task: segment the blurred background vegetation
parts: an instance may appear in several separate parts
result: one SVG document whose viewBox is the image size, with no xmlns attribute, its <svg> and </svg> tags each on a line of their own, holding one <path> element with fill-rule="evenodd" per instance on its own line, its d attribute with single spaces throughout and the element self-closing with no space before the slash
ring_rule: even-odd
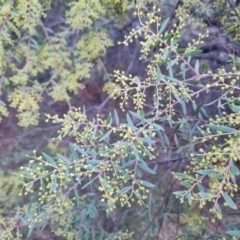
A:
<svg viewBox="0 0 240 240">
<path fill-rule="evenodd" d="M 124 71 L 126 75 L 138 76 L 141 81 L 147 77 L 147 66 L 159 48 L 152 47 L 148 58 L 141 59 L 141 42 L 145 37 L 140 36 L 127 45 L 120 44 L 130 32 L 140 26 L 138 15 L 134 14 L 136 6 L 140 1 L 144 14 L 153 11 L 154 7 L 161 9 L 160 15 L 163 20 L 169 18 L 169 23 L 164 32 L 170 31 L 171 27 L 179 24 L 179 19 L 184 19 L 186 31 L 179 42 L 178 49 L 186 48 L 190 42 L 201 34 L 209 33 L 198 46 L 199 52 L 192 57 L 194 61 L 199 60 L 201 66 L 214 73 L 220 68 L 231 71 L 230 55 L 239 60 L 240 50 L 240 1 L 236 0 L 146 0 L 142 1 L 125 0 L 0 0 L 0 151 L 0 239 L 37 239 L 41 240 L 60 239 L 222 239 L 229 229 L 239 229 L 239 211 L 226 211 L 222 220 L 212 223 L 209 216 L 208 208 L 199 209 L 197 205 L 180 204 L 172 193 L 182 188 L 171 173 L 185 171 L 186 159 L 183 153 L 170 154 L 166 149 L 160 149 L 156 158 L 161 161 L 150 164 L 158 174 L 150 176 L 146 174 L 145 179 L 155 184 L 146 201 L 149 208 L 133 204 L 129 207 L 117 208 L 110 214 L 106 214 L 105 207 L 96 196 L 91 195 L 87 188 L 80 192 L 80 205 L 83 210 L 79 216 L 76 212 L 52 220 L 54 213 L 50 214 L 43 224 L 28 227 L 34 218 L 34 214 L 45 210 L 37 202 L 39 186 L 35 186 L 32 195 L 19 195 L 23 185 L 21 166 L 28 166 L 33 150 L 38 154 L 44 152 L 51 156 L 58 154 L 69 157 L 69 143 L 74 142 L 74 137 L 68 136 L 62 139 L 53 140 L 61 126 L 46 121 L 46 114 L 62 116 L 74 107 L 83 109 L 90 120 L 98 114 L 102 118 L 107 118 L 113 110 L 117 110 L 120 122 L 124 122 L 126 114 L 119 107 L 120 99 L 113 99 L 111 94 L 117 86 L 114 80 L 114 70 Z M 205 121 L 219 113 L 215 105 L 195 110 L 188 108 L 188 116 L 196 119 L 200 113 Z M 197 107 L 218 99 L 219 92 L 211 89 L 211 94 L 204 94 L 196 101 Z M 169 137 L 170 145 L 175 145 L 174 134 L 175 129 L 164 123 L 165 134 Z M 147 92 L 146 106 L 151 105 L 152 91 Z M 125 110 L 134 110 L 133 103 L 127 103 Z M 74 215 L 76 224 L 69 220 Z M 174 73 L 179 67 L 174 66 Z M 225 239 L 232 239 L 229 234 Z M 163 75 L 167 70 L 162 68 Z M 235 195 L 237 203 L 239 195 Z"/>
</svg>

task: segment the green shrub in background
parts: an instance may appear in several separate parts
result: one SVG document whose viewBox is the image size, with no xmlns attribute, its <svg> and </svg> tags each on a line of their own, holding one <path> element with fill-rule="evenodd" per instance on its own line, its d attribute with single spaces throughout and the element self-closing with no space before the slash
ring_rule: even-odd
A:
<svg viewBox="0 0 240 240">
<path fill-rule="evenodd" d="M 37 0 L 21 1 L 1 1 L 0 54 L 0 83 L 2 98 L 0 109 L 1 114 L 4 118 L 13 107 L 17 111 L 18 124 L 22 127 L 39 124 L 39 119 L 46 113 L 46 121 L 61 125 L 55 140 L 60 141 L 72 139 L 65 154 L 57 145 L 50 146 L 59 153 L 40 153 L 34 150 L 29 163 L 21 163 L 20 172 L 0 177 L 12 182 L 13 186 L 4 185 L 3 202 L 8 201 L 9 206 L 4 203 L 0 223 L 0 239 L 35 239 L 43 234 L 61 239 L 165 239 L 161 232 L 165 212 L 176 213 L 176 207 L 180 199 L 182 213 L 180 223 L 188 225 L 186 232 L 180 231 L 175 233 L 174 239 L 201 239 L 207 236 L 213 239 L 220 239 L 225 237 L 206 231 L 204 223 L 205 216 L 202 209 L 209 211 L 208 217 L 213 224 L 223 218 L 225 209 L 231 208 L 237 213 L 240 148 L 239 126 L 240 122 L 239 75 L 240 60 L 236 52 L 231 52 L 228 65 L 221 67 L 214 72 L 202 61 L 198 57 L 201 52 L 200 48 L 209 36 L 206 21 L 213 17 L 226 27 L 222 30 L 238 40 L 238 24 L 231 24 L 238 16 L 237 1 L 205 1 L 179 1 L 174 12 L 176 16 L 172 19 L 166 15 L 172 3 L 163 1 L 113 1 L 108 0 L 50 1 L 41 1 Z M 111 24 L 124 23 L 136 15 L 139 20 L 139 25 L 130 31 L 123 41 L 118 43 L 127 46 L 139 38 L 141 46 L 141 59 L 147 61 L 146 77 L 135 76 L 116 69 L 113 75 L 104 85 L 104 89 L 111 98 L 119 101 L 119 109 L 113 109 L 105 119 L 99 114 L 92 119 L 87 116 L 86 109 L 72 106 L 71 99 L 84 87 L 83 80 L 90 77 L 90 71 L 113 44 L 108 35 Z M 70 110 L 62 117 L 41 111 L 49 95 L 55 101 L 67 101 Z M 201 27 L 202 33 L 189 41 L 186 47 L 179 46 L 189 26 Z M 59 4 L 61 15 L 57 20 L 63 24 L 54 28 L 48 19 L 53 13 L 51 9 L 54 4 Z M 237 222 L 229 226 L 225 239 L 237 239 L 240 235 Z M 161 167 L 165 162 L 178 164 L 175 168 L 169 167 L 164 176 Z M 187 209 L 200 208 L 186 220 Z M 230 17 L 229 22 L 219 13 L 223 7 Z M 19 195 L 14 205 L 12 200 L 19 186 Z M 212 116 L 210 107 L 217 109 L 216 116 Z M 167 155 L 169 161 L 161 159 L 163 153 Z M 211 101 L 203 101 L 211 95 Z M 169 133 L 170 129 L 173 134 L 172 139 Z M 128 108 L 130 102 L 134 105 Z M 199 228 L 192 227 L 199 224 Z M 181 172 L 174 171 L 179 168 Z"/>
</svg>

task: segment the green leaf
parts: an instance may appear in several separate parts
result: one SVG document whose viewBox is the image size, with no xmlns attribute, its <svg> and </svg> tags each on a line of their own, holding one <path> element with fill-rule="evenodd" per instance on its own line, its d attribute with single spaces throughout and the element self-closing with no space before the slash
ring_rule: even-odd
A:
<svg viewBox="0 0 240 240">
<path fill-rule="evenodd" d="M 142 109 L 140 113 L 141 115 L 141 123 L 144 124 L 145 124 L 147 120 L 145 118 L 145 114 L 143 110 Z"/>
<path fill-rule="evenodd" d="M 168 57 L 169 53 L 169 51 L 167 47 L 164 51 L 163 56 L 163 57 L 164 63 Z"/>
<path fill-rule="evenodd" d="M 232 163 L 231 168 L 231 173 L 234 175 L 238 176 L 240 173 L 239 169 L 234 165 Z"/>
<path fill-rule="evenodd" d="M 211 113 L 207 107 L 205 106 L 201 108 L 201 112 L 208 118 L 211 118 Z"/>
<path fill-rule="evenodd" d="M 152 51 L 155 49 L 159 41 L 155 41 L 151 46 L 150 50 L 151 48 L 151 52 Z"/>
<path fill-rule="evenodd" d="M 140 160 L 140 157 L 137 149 L 134 148 L 133 151 L 134 149 L 134 154 L 136 158 L 136 160 Z"/>
<path fill-rule="evenodd" d="M 71 152 L 73 156 L 73 159 L 76 160 L 78 159 L 78 155 L 75 149 L 73 144 L 70 143 L 69 146 Z"/>
<path fill-rule="evenodd" d="M 73 147 L 75 149 L 80 153 L 85 156 L 89 156 L 88 155 L 83 149 L 78 146 L 74 144 Z"/>
<path fill-rule="evenodd" d="M 158 32 L 159 35 L 164 31 L 170 19 L 170 17 L 166 18 L 168 19 L 165 19 L 163 23 L 162 23 L 160 28 Z"/>
<path fill-rule="evenodd" d="M 200 111 L 201 109 L 201 107 L 202 106 L 198 105 L 195 111 L 195 114 L 198 119 Z"/>
<path fill-rule="evenodd" d="M 200 192 L 203 193 L 204 193 L 204 189 L 202 185 L 198 183 L 197 185 Z"/>
<path fill-rule="evenodd" d="M 181 106 L 184 114 L 186 117 L 187 111 L 186 106 L 186 102 L 185 101 L 181 101 Z"/>
<path fill-rule="evenodd" d="M 184 178 L 193 180 L 197 180 L 191 176 L 187 175 L 183 173 L 176 173 L 176 177 L 177 176 L 181 178 Z"/>
<path fill-rule="evenodd" d="M 140 166 L 139 167 L 143 170 L 151 174 L 156 174 L 156 172 L 151 169 L 147 166 L 147 164 L 142 163 L 138 165 Z"/>
<path fill-rule="evenodd" d="M 197 73 L 199 73 L 199 61 L 198 59 L 195 63 L 195 67 L 194 68 Z"/>
<path fill-rule="evenodd" d="M 92 141 L 95 137 L 97 132 L 98 127 L 96 125 L 92 133 L 91 139 Z"/>
<path fill-rule="evenodd" d="M 192 195 L 190 191 L 187 195 L 188 203 L 191 207 L 192 201 Z"/>
<path fill-rule="evenodd" d="M 195 172 L 199 174 L 202 175 L 208 175 L 213 173 L 215 171 L 212 169 L 208 169 L 204 170 L 199 170 Z"/>
<path fill-rule="evenodd" d="M 205 60 L 204 62 L 201 66 L 201 72 L 204 73 L 207 67 L 207 62 Z"/>
<path fill-rule="evenodd" d="M 217 99 L 213 100 L 212 102 L 202 105 L 205 106 L 209 106 L 213 104 L 219 100 Z M 202 85 L 202 84 L 201 83 L 201 85 Z M 201 86 L 200 85 L 200 87 L 201 87 Z"/>
<path fill-rule="evenodd" d="M 54 176 L 52 180 L 51 186 L 51 190 L 54 191 L 57 189 L 57 176 L 54 174 L 53 173 Z"/>
<path fill-rule="evenodd" d="M 130 160 L 132 161 L 129 161 L 121 166 L 120 169 L 124 169 L 132 165 L 137 161 L 134 160 Z"/>
<path fill-rule="evenodd" d="M 222 216 L 222 211 L 218 203 L 215 203 L 215 207 L 217 214 L 220 214 L 218 215 Z"/>
<path fill-rule="evenodd" d="M 112 145 L 120 146 L 119 147 L 128 145 L 130 143 L 127 141 L 117 141 L 117 142 Z"/>
<path fill-rule="evenodd" d="M 112 120 L 111 113 L 110 114 L 107 119 L 106 122 L 107 125 L 111 125 Z"/>
<path fill-rule="evenodd" d="M 78 191 L 77 192 L 76 188 L 74 188 L 74 194 L 76 199 L 76 203 L 79 208 L 80 204 L 80 203 Z"/>
<path fill-rule="evenodd" d="M 178 146 L 179 148 L 179 144 L 178 139 L 176 134 L 174 134 L 174 141 L 177 147 Z"/>
<path fill-rule="evenodd" d="M 237 209 L 237 208 L 231 197 L 227 194 L 226 193 L 222 193 L 222 195 L 225 201 L 228 205 L 229 207 L 233 209 Z"/>
<path fill-rule="evenodd" d="M 76 173 L 75 177 L 74 177 L 78 184 L 81 185 L 81 178 L 78 173 L 77 175 Z"/>
<path fill-rule="evenodd" d="M 181 182 L 180 184 L 185 187 L 188 188 L 192 187 L 191 186 L 191 184 L 187 182 L 183 181 L 185 182 Z"/>
<path fill-rule="evenodd" d="M 172 92 L 174 96 L 179 103 L 182 103 L 182 101 L 178 95 L 179 94 L 175 91 Z"/>
<path fill-rule="evenodd" d="M 83 189 L 90 185 L 91 184 L 92 184 L 95 179 L 92 179 L 92 180 L 85 184 L 81 189 Z"/>
<path fill-rule="evenodd" d="M 118 127 L 120 123 L 119 124 L 119 119 L 118 114 L 115 108 L 114 111 L 115 122 Z"/>
<path fill-rule="evenodd" d="M 157 66 L 157 78 L 158 82 L 162 81 L 163 77 L 162 79 L 162 76 L 159 66 Z"/>
<path fill-rule="evenodd" d="M 180 31 L 180 40 L 182 38 L 185 33 L 187 29 L 186 28 Z"/>
<path fill-rule="evenodd" d="M 176 176 L 183 178 L 189 178 L 189 175 L 187 175 L 183 173 L 176 173 Z"/>
<path fill-rule="evenodd" d="M 192 50 L 194 51 L 187 52 L 185 55 L 185 57 L 187 57 L 195 55 L 202 52 L 202 50 Z"/>
<path fill-rule="evenodd" d="M 80 129 L 79 128 L 81 125 L 80 124 L 76 124 L 73 130 L 73 132 L 77 133 L 76 132 Z"/>
<path fill-rule="evenodd" d="M 109 137 L 112 132 L 112 129 L 109 130 L 109 131 L 102 136 L 99 140 L 100 142 Z"/>
<path fill-rule="evenodd" d="M 123 188 L 119 191 L 119 194 L 122 194 L 127 192 L 133 187 L 131 186 L 127 186 Z"/>
<path fill-rule="evenodd" d="M 217 130 L 222 132 L 225 133 L 235 133 L 239 131 L 237 130 L 236 129 L 225 126 L 222 126 L 210 124 L 206 124 L 205 126 L 213 130 L 217 131 Z"/>
<path fill-rule="evenodd" d="M 139 140 L 143 142 L 148 144 L 149 145 L 155 144 L 156 142 L 157 141 L 153 140 L 149 137 L 141 138 L 143 137 L 138 137 L 138 141 Z"/>
<path fill-rule="evenodd" d="M 184 190 L 182 191 L 177 191 L 173 192 L 174 195 L 178 195 L 181 196 L 185 194 L 187 192 Z"/>
<path fill-rule="evenodd" d="M 22 174 L 28 178 L 33 179 L 33 177 L 30 173 L 29 171 L 21 171 Z"/>
<path fill-rule="evenodd" d="M 236 113 L 240 112 L 240 106 L 235 105 L 231 104 L 229 104 L 229 106 L 232 110 L 232 111 Z"/>
<path fill-rule="evenodd" d="M 160 130 L 165 131 L 163 127 L 155 123 L 151 123 L 151 127 L 152 125 L 156 130 Z"/>
<path fill-rule="evenodd" d="M 184 48 L 178 48 L 177 51 L 179 53 L 183 53 L 187 50 Z"/>
<path fill-rule="evenodd" d="M 33 231 L 35 227 L 35 225 L 36 224 L 32 223 L 30 228 L 28 230 L 27 238 L 29 238 L 32 234 Z"/>
<path fill-rule="evenodd" d="M 41 178 L 40 180 L 40 184 L 43 190 L 45 191 L 46 188 L 44 180 Z"/>
<path fill-rule="evenodd" d="M 142 172 L 138 169 L 136 169 L 136 175 L 138 178 L 142 178 Z"/>
<path fill-rule="evenodd" d="M 143 186 L 152 188 L 156 186 L 151 183 L 146 181 L 145 181 L 137 179 L 136 178 L 136 183 L 137 181 L 140 185 L 144 185 Z"/>
<path fill-rule="evenodd" d="M 141 83 L 141 82 L 139 78 L 140 77 L 135 76 L 134 79 L 136 84 L 137 83 L 139 86 Z"/>
<path fill-rule="evenodd" d="M 42 153 L 44 157 L 53 167 L 58 168 L 58 167 L 56 163 L 50 156 L 43 152 L 44 153 Z"/>
<path fill-rule="evenodd" d="M 226 233 L 231 236 L 240 237 L 240 231 L 238 230 L 229 230 L 231 231 L 227 231 Z"/>
<path fill-rule="evenodd" d="M 65 162 L 66 164 L 70 164 L 71 163 L 69 159 L 68 159 L 64 156 L 60 154 L 57 154 L 58 158 L 59 158 Z"/>
<path fill-rule="evenodd" d="M 238 227 L 240 226 L 240 222 L 238 221 L 239 222 L 234 222 L 227 225 L 227 228 L 231 228 Z M 235 214 L 239 215 L 240 212 L 238 211 L 234 211 L 232 212 L 227 212 L 227 214 L 231 214 L 235 215 Z"/>
<path fill-rule="evenodd" d="M 130 111 L 129 111 L 132 116 L 140 120 L 141 120 L 141 115 L 140 115 L 137 113 Z"/>
<path fill-rule="evenodd" d="M 176 64 L 179 60 L 180 59 L 176 58 L 172 60 L 171 61 L 170 63 L 167 67 L 167 69 L 170 68 Z M 172 77 L 173 79 L 173 76 L 171 76 Z M 170 74 L 172 75 L 172 73 Z M 172 71 L 172 70 L 171 69 L 171 71 Z"/>
<path fill-rule="evenodd" d="M 170 33 L 166 35 L 163 39 L 163 40 L 167 40 L 171 38 L 171 37 L 175 35 L 172 33 Z"/>
<path fill-rule="evenodd" d="M 213 196 L 211 193 L 205 193 L 201 192 L 197 194 L 201 197 L 201 199 L 205 198 L 203 199 L 207 199 Z"/>
<path fill-rule="evenodd" d="M 100 160 L 87 160 L 87 164 L 96 165 L 104 161 Z"/>
<path fill-rule="evenodd" d="M 126 117 L 127 115 L 127 121 L 129 126 L 133 131 L 137 129 L 134 125 L 128 113 L 127 113 Z"/>
</svg>

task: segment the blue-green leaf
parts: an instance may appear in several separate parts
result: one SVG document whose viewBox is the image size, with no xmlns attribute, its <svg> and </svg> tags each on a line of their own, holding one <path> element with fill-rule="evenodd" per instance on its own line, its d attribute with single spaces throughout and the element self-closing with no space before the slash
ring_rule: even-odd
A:
<svg viewBox="0 0 240 240">
<path fill-rule="evenodd" d="M 152 125 L 156 130 L 160 130 L 165 131 L 163 127 L 158 124 L 154 123 L 151 123 L 151 127 Z"/>
<path fill-rule="evenodd" d="M 224 126 L 215 125 L 211 124 L 206 124 L 205 126 L 213 130 L 217 131 L 217 130 L 222 132 L 225 133 L 234 133 L 239 131 L 235 129 L 230 127 Z"/>
<path fill-rule="evenodd" d="M 134 125 L 128 113 L 127 113 L 126 117 L 127 115 L 127 121 L 129 126 L 133 131 L 137 129 Z"/>
<path fill-rule="evenodd" d="M 58 167 L 56 163 L 50 156 L 43 152 L 44 153 L 42 153 L 44 157 L 53 167 L 58 168 Z"/>
<path fill-rule="evenodd" d="M 73 147 L 75 149 L 80 153 L 85 156 L 89 156 L 88 155 L 83 149 L 78 146 L 74 144 Z"/>
<path fill-rule="evenodd" d="M 184 55 L 186 56 L 184 57 L 188 57 L 194 55 L 195 55 L 202 52 L 202 50 L 192 50 L 194 51 L 190 51 Z"/>
<path fill-rule="evenodd" d="M 229 104 L 229 105 L 233 112 L 237 113 L 240 112 L 240 106 L 235 105 L 233 104 Z"/>
<path fill-rule="evenodd" d="M 98 127 L 96 125 L 92 133 L 91 139 L 92 141 L 95 137 L 97 132 Z"/>
<path fill-rule="evenodd" d="M 240 237 L 240 231 L 238 230 L 229 230 L 231 231 L 227 231 L 226 233 L 231 236 Z"/>
<path fill-rule="evenodd" d="M 137 179 L 136 178 L 136 183 L 137 181 L 140 185 L 144 185 L 143 186 L 152 188 L 156 186 L 151 183 L 146 181 L 145 181 Z"/>
<path fill-rule="evenodd" d="M 194 68 L 197 73 L 199 73 L 199 61 L 198 59 L 195 63 L 195 67 Z"/>
<path fill-rule="evenodd" d="M 234 175 L 238 176 L 240 173 L 238 168 L 233 164 L 231 166 L 231 173 Z"/>
<path fill-rule="evenodd" d="M 129 111 L 132 116 L 140 120 L 141 120 L 141 115 L 137 113 L 130 111 Z"/>
<path fill-rule="evenodd" d="M 77 206 L 79 207 L 80 205 L 79 195 L 77 190 L 76 189 L 75 187 L 74 189 L 74 193 L 76 201 Z"/>
<path fill-rule="evenodd" d="M 156 174 L 156 172 L 151 169 L 147 166 L 147 164 L 142 163 L 138 165 L 140 166 L 139 167 L 143 170 L 151 174 Z"/>
<path fill-rule="evenodd" d="M 133 186 L 129 186 L 122 188 L 119 192 L 119 194 L 122 194 L 128 192 L 132 187 Z"/>
<path fill-rule="evenodd" d="M 67 164 L 70 164 L 71 163 L 69 159 L 68 159 L 64 156 L 60 154 L 57 154 L 57 156 Z"/>
<path fill-rule="evenodd" d="M 99 140 L 100 142 L 109 137 L 112 132 L 112 129 L 110 130 L 102 136 Z"/>
<path fill-rule="evenodd" d="M 195 172 L 202 175 L 208 175 L 213 173 L 215 171 L 212 169 L 206 169 L 204 170 L 199 170 Z"/>
<path fill-rule="evenodd" d="M 118 127 L 120 123 L 119 124 L 119 119 L 117 111 L 114 109 L 114 112 L 115 122 Z"/>
<path fill-rule="evenodd" d="M 226 193 L 222 193 L 222 195 L 225 201 L 228 205 L 229 207 L 233 209 L 237 209 L 237 208 L 231 197 L 227 194 Z"/>
<path fill-rule="evenodd" d="M 160 28 L 158 32 L 159 35 L 164 31 L 170 19 L 170 17 L 166 18 L 168 19 L 165 19 L 163 23 L 162 23 Z"/>
</svg>

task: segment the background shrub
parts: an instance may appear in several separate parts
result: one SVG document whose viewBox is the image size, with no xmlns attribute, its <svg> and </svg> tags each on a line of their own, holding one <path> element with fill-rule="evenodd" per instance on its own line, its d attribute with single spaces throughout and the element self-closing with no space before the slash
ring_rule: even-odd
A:
<svg viewBox="0 0 240 240">
<path fill-rule="evenodd" d="M 44 0 L 0 1 L 0 85 L 1 93 L 0 110 L 2 185 L 0 196 L 1 211 L 0 230 L 1 239 L 203 239 L 237 239 L 240 235 L 238 213 L 238 196 L 240 145 L 239 128 L 240 121 L 239 74 L 240 63 L 239 52 L 239 2 L 231 0 L 223 1 L 159 1 L 80 0 L 76 1 Z"/>
</svg>

